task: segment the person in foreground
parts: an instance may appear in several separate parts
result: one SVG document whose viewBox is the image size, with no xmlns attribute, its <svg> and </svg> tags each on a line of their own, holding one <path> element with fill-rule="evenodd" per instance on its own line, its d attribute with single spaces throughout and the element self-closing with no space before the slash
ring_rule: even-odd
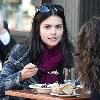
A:
<svg viewBox="0 0 100 100">
<path fill-rule="evenodd" d="M 0 19 L 0 59 L 3 64 L 6 59 L 7 54 L 8 54 L 16 42 L 12 37 L 11 38 L 10 32 L 8 28 L 8 25 L 6 21 L 2 21 L 4 20 L 1 18 Z"/>
<path fill-rule="evenodd" d="M 76 43 L 76 64 L 77 70 L 80 76 L 81 76 L 81 80 L 85 87 L 91 90 L 91 100 L 100 100 L 100 17 L 98 17 L 94 16 L 94 17 L 89 20 L 89 21 L 85 23 L 77 34 Z"/>
<path fill-rule="evenodd" d="M 15 45 L 11 52 L 11 53 L 8 59 L 4 65 L 4 67 L 0 74 L 0 95 L 3 94 L 4 94 L 5 90 L 11 89 L 15 89 L 22 88 L 20 89 L 27 88 L 31 84 L 38 83 L 45 84 L 51 84 L 55 82 L 63 83 L 64 79 L 63 70 L 64 66 L 66 68 L 71 68 L 73 65 L 72 49 L 72 45 L 68 38 L 68 32 L 66 26 L 65 18 L 64 13 L 64 9 L 59 5 L 42 5 L 36 13 L 33 19 L 32 23 L 32 27 L 31 32 L 32 34 L 30 38 L 22 43 Z"/>
</svg>

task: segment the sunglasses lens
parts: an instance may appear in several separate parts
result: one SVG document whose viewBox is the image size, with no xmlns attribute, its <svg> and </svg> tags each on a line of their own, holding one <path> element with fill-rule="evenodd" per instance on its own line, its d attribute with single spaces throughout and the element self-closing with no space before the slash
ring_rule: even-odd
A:
<svg viewBox="0 0 100 100">
<path fill-rule="evenodd" d="M 41 12 L 48 12 L 51 11 L 47 8 L 49 7 L 43 6 L 38 10 Z"/>
</svg>

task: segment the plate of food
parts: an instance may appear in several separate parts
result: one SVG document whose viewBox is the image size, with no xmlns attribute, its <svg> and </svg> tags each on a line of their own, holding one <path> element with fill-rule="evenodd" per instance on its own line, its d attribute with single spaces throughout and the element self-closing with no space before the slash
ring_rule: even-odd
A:
<svg viewBox="0 0 100 100">
<path fill-rule="evenodd" d="M 32 85 L 29 85 L 30 88 L 35 89 L 37 89 L 35 90 L 39 93 L 43 93 L 48 94 L 52 92 L 52 89 L 50 83 L 49 85 L 43 84 L 36 84 Z"/>
<path fill-rule="evenodd" d="M 50 95 L 61 97 L 76 97 L 80 95 L 78 94 L 74 94 L 70 95 L 64 94 L 60 94 L 50 93 Z"/>
<path fill-rule="evenodd" d="M 63 97 L 72 97 L 79 96 L 79 94 L 76 94 L 75 89 L 73 86 L 73 84 L 69 83 L 61 84 L 55 83 L 54 85 L 53 83 L 52 89 L 52 93 L 49 94 L 51 95 Z"/>
</svg>

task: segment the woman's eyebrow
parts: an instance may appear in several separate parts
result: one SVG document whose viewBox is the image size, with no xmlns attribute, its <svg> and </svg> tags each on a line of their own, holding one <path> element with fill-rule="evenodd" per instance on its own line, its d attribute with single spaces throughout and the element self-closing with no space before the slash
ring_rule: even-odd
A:
<svg viewBox="0 0 100 100">
<path fill-rule="evenodd" d="M 62 24 L 56 24 L 59 25 L 64 25 Z"/>
</svg>

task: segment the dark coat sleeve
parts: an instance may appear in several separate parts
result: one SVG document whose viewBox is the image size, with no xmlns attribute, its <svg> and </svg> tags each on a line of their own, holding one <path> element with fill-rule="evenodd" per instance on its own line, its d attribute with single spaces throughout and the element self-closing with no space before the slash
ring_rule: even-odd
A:
<svg viewBox="0 0 100 100">
<path fill-rule="evenodd" d="M 0 58 L 3 63 L 6 59 L 7 54 L 9 53 L 12 48 L 16 43 L 16 42 L 11 36 L 10 38 L 10 42 L 6 45 L 4 45 L 0 40 Z"/>
<path fill-rule="evenodd" d="M 3 66 L 3 68 L 0 74 L 0 96 L 3 96 L 5 94 L 5 90 L 14 89 L 26 88 L 30 85 L 28 84 L 32 84 L 34 80 L 30 79 L 32 78 L 25 80 L 27 81 L 24 81 L 20 82 L 20 78 L 21 76 L 20 72 L 24 67 L 25 65 L 29 63 L 30 59 L 29 61 L 29 49 L 24 45 L 25 46 L 18 44 L 16 44 L 11 51 L 11 52 L 9 56 L 7 62 L 6 60 Z"/>
<path fill-rule="evenodd" d="M 19 58 L 19 56 L 17 60 L 16 54 L 17 56 L 18 54 L 16 53 L 19 53 L 19 49 L 16 48 L 18 48 L 17 44 L 14 49 L 15 50 L 12 50 L 7 61 L 5 62 L 2 70 L 0 73 L 0 96 L 4 95 L 5 91 L 5 90 L 9 89 L 13 86 L 17 86 L 15 85 L 19 83 L 20 75 L 20 71 L 19 70 L 21 69 L 16 69 L 15 64 L 14 64 Z"/>
</svg>

